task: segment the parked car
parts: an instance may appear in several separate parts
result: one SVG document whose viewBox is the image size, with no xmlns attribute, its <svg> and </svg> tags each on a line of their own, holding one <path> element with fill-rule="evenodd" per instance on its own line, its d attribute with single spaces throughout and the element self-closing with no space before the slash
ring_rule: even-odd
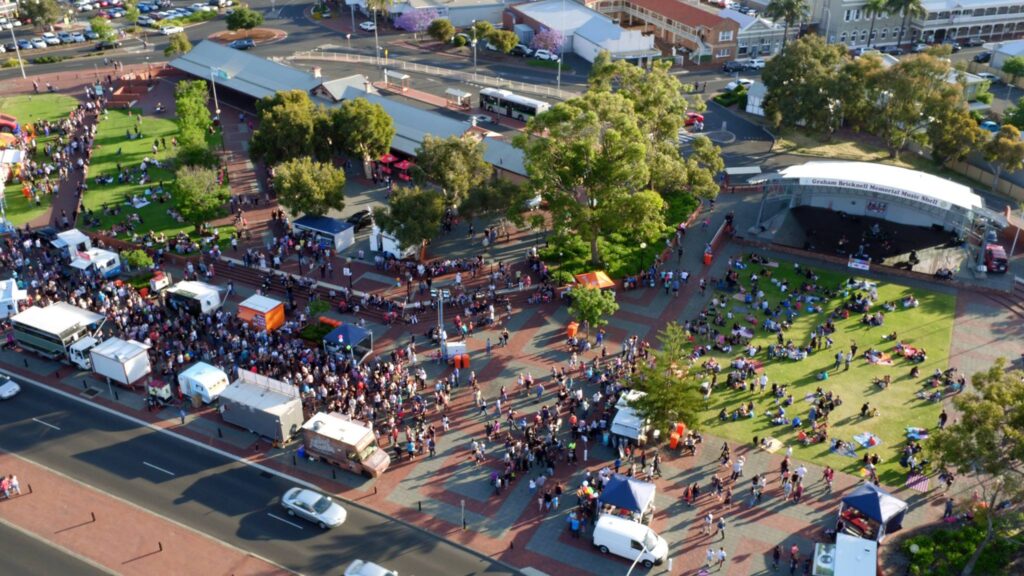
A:
<svg viewBox="0 0 1024 576">
<path fill-rule="evenodd" d="M 731 92 L 741 87 L 747 88 L 755 82 L 753 80 L 745 78 L 738 78 L 730 82 L 725 86 L 725 91 Z"/>
<path fill-rule="evenodd" d="M 76 43 L 81 43 L 86 42 L 86 35 L 81 32 L 74 32 L 71 34 L 72 40 Z"/>
<path fill-rule="evenodd" d="M 372 224 L 373 222 L 371 210 L 365 209 L 357 212 L 347 218 L 347 222 L 353 225 L 354 229 L 354 232 L 358 232 L 363 228 Z"/>
<path fill-rule="evenodd" d="M 10 52 L 14 52 L 16 51 L 18 47 L 16 43 L 14 42 L 10 42 L 4 44 L 5 51 Z"/>
<path fill-rule="evenodd" d="M 992 84 L 1000 83 L 1002 81 L 1001 77 L 993 73 L 987 72 L 981 72 L 976 74 L 979 77 L 990 82 Z"/>
<path fill-rule="evenodd" d="M 485 41 L 485 42 L 484 46 L 486 50 L 493 51 L 499 51 L 498 47 L 489 41 Z"/>
<path fill-rule="evenodd" d="M 992 56 L 992 52 L 988 51 L 984 51 L 979 53 L 974 56 L 973 61 L 979 63 L 986 63 L 990 61 Z"/>
<path fill-rule="evenodd" d="M 890 47 L 886 48 L 884 52 L 892 56 L 901 56 L 904 54 L 904 50 L 898 47 Z"/>
<path fill-rule="evenodd" d="M 924 43 L 916 43 L 911 49 L 911 53 L 921 53 L 927 51 L 930 46 Z"/>
<path fill-rule="evenodd" d="M 398 576 L 397 572 L 387 569 L 382 566 L 372 562 L 365 561 L 360 559 L 356 559 L 346 568 L 343 576 Z"/>
<path fill-rule="evenodd" d="M 19 50 L 30 50 L 35 48 L 32 42 L 28 40 L 18 40 L 17 42 Z"/>
<path fill-rule="evenodd" d="M 10 378 L 5 376 L 0 376 L 0 400 L 8 400 L 12 398 L 20 392 L 20 386 Z"/>
<path fill-rule="evenodd" d="M 359 24 L 359 28 L 363 30 L 368 32 L 372 32 L 376 30 L 376 26 L 374 22 L 370 21 L 366 21 Z"/>
<path fill-rule="evenodd" d="M 954 40 L 948 39 L 943 42 L 943 44 L 951 47 L 953 53 L 959 52 L 962 48 L 960 44 Z"/>
<path fill-rule="evenodd" d="M 154 20 L 148 16 L 140 16 L 137 21 L 137 24 L 141 26 L 150 26 L 153 24 Z"/>
<path fill-rule="evenodd" d="M 967 39 L 962 43 L 966 47 L 978 47 L 984 45 L 984 40 L 980 37 L 971 37 Z"/>
<path fill-rule="evenodd" d="M 998 133 L 1001 129 L 1000 125 L 996 122 L 991 120 L 987 120 L 980 123 L 979 126 L 984 130 L 988 131 L 992 133 Z"/>
<path fill-rule="evenodd" d="M 95 51 L 100 51 L 113 49 L 120 48 L 123 44 L 119 41 L 112 41 L 108 40 L 106 41 L 98 42 L 95 46 Z"/>
<path fill-rule="evenodd" d="M 282 496 L 281 503 L 290 516 L 297 516 L 317 524 L 321 529 L 325 529 L 340 526 L 346 520 L 347 512 L 344 508 L 329 497 L 305 488 L 294 487 L 290 489 Z"/>
<path fill-rule="evenodd" d="M 160 28 L 161 35 L 169 36 L 175 34 L 184 32 L 184 28 L 180 26 L 167 26 Z"/>
<path fill-rule="evenodd" d="M 41 49 L 45 48 L 48 46 L 47 42 L 43 39 L 38 37 L 33 37 L 31 41 L 33 47 Z"/>
<path fill-rule="evenodd" d="M 995 273 L 999 274 L 1006 273 L 1008 269 L 1008 262 L 1005 250 L 1000 244 L 986 244 L 985 249 L 984 260 L 987 273 Z"/>
<path fill-rule="evenodd" d="M 74 42 L 74 41 L 70 33 L 66 32 L 61 32 L 56 35 L 60 44 L 69 44 Z"/>
<path fill-rule="evenodd" d="M 766 64 L 766 60 L 762 58 L 752 58 L 747 61 L 747 65 L 748 69 L 755 70 L 763 70 Z"/>
<path fill-rule="evenodd" d="M 239 50 L 247 50 L 255 47 L 254 41 L 250 39 L 241 39 L 230 42 L 228 45 L 228 47 Z"/>
<path fill-rule="evenodd" d="M 694 112 L 687 112 L 685 120 L 685 126 L 690 126 L 695 124 L 699 122 L 702 123 L 704 122 L 704 117 L 702 114 Z"/>
<path fill-rule="evenodd" d="M 534 51 L 533 57 L 539 60 L 548 61 L 558 61 L 559 57 L 555 54 L 548 50 L 542 49 Z"/>
<path fill-rule="evenodd" d="M 747 70 L 747 62 L 737 61 L 733 61 L 729 61 L 724 64 L 722 69 L 724 72 L 731 73 L 743 71 Z"/>
<path fill-rule="evenodd" d="M 524 57 L 528 57 L 533 55 L 533 50 L 526 46 L 522 44 L 517 44 L 509 53 L 516 56 Z"/>
<path fill-rule="evenodd" d="M 61 39 L 55 33 L 49 32 L 45 32 L 42 34 L 42 38 L 46 45 L 51 46 L 61 45 Z"/>
</svg>

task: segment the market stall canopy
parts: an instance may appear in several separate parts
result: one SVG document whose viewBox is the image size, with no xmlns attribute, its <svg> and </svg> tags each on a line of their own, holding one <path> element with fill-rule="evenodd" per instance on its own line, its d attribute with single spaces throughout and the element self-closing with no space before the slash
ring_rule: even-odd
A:
<svg viewBox="0 0 1024 576">
<path fill-rule="evenodd" d="M 599 501 L 604 504 L 611 505 L 617 508 L 643 513 L 647 511 L 653 502 L 656 489 L 653 483 L 641 481 L 635 478 L 619 474 L 614 474 L 600 494 Z"/>
<path fill-rule="evenodd" d="M 397 161 L 397 157 L 389 153 L 386 153 L 379 158 L 379 162 L 386 164 L 389 164 L 393 162 Z"/>
<path fill-rule="evenodd" d="M 902 522 L 908 508 L 907 503 L 893 496 L 884 490 L 872 484 L 863 484 L 841 500 L 841 509 L 850 508 L 856 510 L 871 520 L 879 523 L 881 527 L 877 535 L 877 540 L 882 541 L 886 534 L 899 530 L 902 526 Z"/>
<path fill-rule="evenodd" d="M 594 271 L 594 272 L 579 274 L 575 276 L 576 282 L 581 285 L 593 288 L 602 289 L 614 287 L 615 283 L 608 276 L 604 271 Z"/>
<path fill-rule="evenodd" d="M 369 331 L 354 324 L 345 323 L 335 328 L 325 336 L 324 340 L 334 345 L 343 347 L 347 345 L 354 348 L 367 341 L 370 335 Z M 368 345 L 372 346 L 372 343 Z"/>
</svg>

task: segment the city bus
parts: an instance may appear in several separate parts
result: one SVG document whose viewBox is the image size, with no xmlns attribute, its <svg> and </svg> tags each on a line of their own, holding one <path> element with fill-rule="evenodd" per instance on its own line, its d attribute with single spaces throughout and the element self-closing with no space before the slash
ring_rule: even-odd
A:
<svg viewBox="0 0 1024 576">
<path fill-rule="evenodd" d="M 550 108 L 550 104 L 546 102 L 527 97 L 521 96 L 507 90 L 491 88 L 480 89 L 480 106 L 484 111 L 494 112 L 525 122 L 536 115 L 546 111 Z"/>
</svg>

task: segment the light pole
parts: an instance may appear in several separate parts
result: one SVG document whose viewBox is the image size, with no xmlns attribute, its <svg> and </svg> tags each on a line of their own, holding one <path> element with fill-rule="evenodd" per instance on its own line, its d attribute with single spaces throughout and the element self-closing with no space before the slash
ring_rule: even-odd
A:
<svg viewBox="0 0 1024 576">
<path fill-rule="evenodd" d="M 564 31 L 558 31 L 562 37 L 558 47 L 557 73 L 556 84 L 558 90 L 560 90 L 561 77 L 564 40 Z M 565 30 L 565 0 L 562 0 L 561 14 L 562 16 L 562 30 Z"/>
<path fill-rule="evenodd" d="M 639 246 L 641 250 L 639 257 L 640 263 L 638 274 L 642 273 L 643 269 L 644 257 L 644 252 L 647 247 L 646 242 L 641 242 Z"/>
<path fill-rule="evenodd" d="M 352 37 L 351 33 L 347 33 L 346 35 L 347 45 L 348 49 L 351 50 L 351 37 Z"/>
<path fill-rule="evenodd" d="M 19 45 L 18 45 L 13 26 L 10 29 L 11 36 L 13 45 L 15 46 L 15 50 L 19 65 L 21 73 L 23 79 L 27 79 L 21 54 Z M 11 10 L 6 10 L 1 14 L 8 17 L 14 12 Z"/>
<path fill-rule="evenodd" d="M 373 8 L 373 22 L 375 45 L 377 50 L 378 66 L 379 64 L 380 52 L 380 48 L 378 36 L 376 14 L 376 8 Z"/>
<path fill-rule="evenodd" d="M 215 105 L 215 115 L 219 120 L 220 111 L 218 99 L 216 90 L 215 73 L 215 69 L 211 67 L 210 72 L 211 81 L 212 87 L 212 91 L 214 99 Z"/>
<path fill-rule="evenodd" d="M 354 16 L 355 8 L 355 4 L 354 2 L 350 4 L 351 12 L 351 29 L 353 33 L 355 29 L 355 21 Z"/>
<path fill-rule="evenodd" d="M 476 29 L 475 25 L 477 20 L 472 20 L 472 28 L 473 36 L 471 44 L 473 49 L 473 58 L 474 76 L 477 72 L 477 44 Z"/>
</svg>

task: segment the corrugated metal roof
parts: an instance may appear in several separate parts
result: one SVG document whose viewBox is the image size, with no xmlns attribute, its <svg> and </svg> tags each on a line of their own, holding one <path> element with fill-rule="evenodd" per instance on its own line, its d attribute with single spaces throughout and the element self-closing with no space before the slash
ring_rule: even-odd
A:
<svg viewBox="0 0 1024 576">
<path fill-rule="evenodd" d="M 261 98 L 274 95 L 278 91 L 299 89 L 309 92 L 322 82 L 309 73 L 242 51 L 233 49 L 211 41 L 202 41 L 189 52 L 171 61 L 170 66 L 199 78 L 210 79 L 212 70 L 218 85 L 257 98 Z"/>
</svg>

